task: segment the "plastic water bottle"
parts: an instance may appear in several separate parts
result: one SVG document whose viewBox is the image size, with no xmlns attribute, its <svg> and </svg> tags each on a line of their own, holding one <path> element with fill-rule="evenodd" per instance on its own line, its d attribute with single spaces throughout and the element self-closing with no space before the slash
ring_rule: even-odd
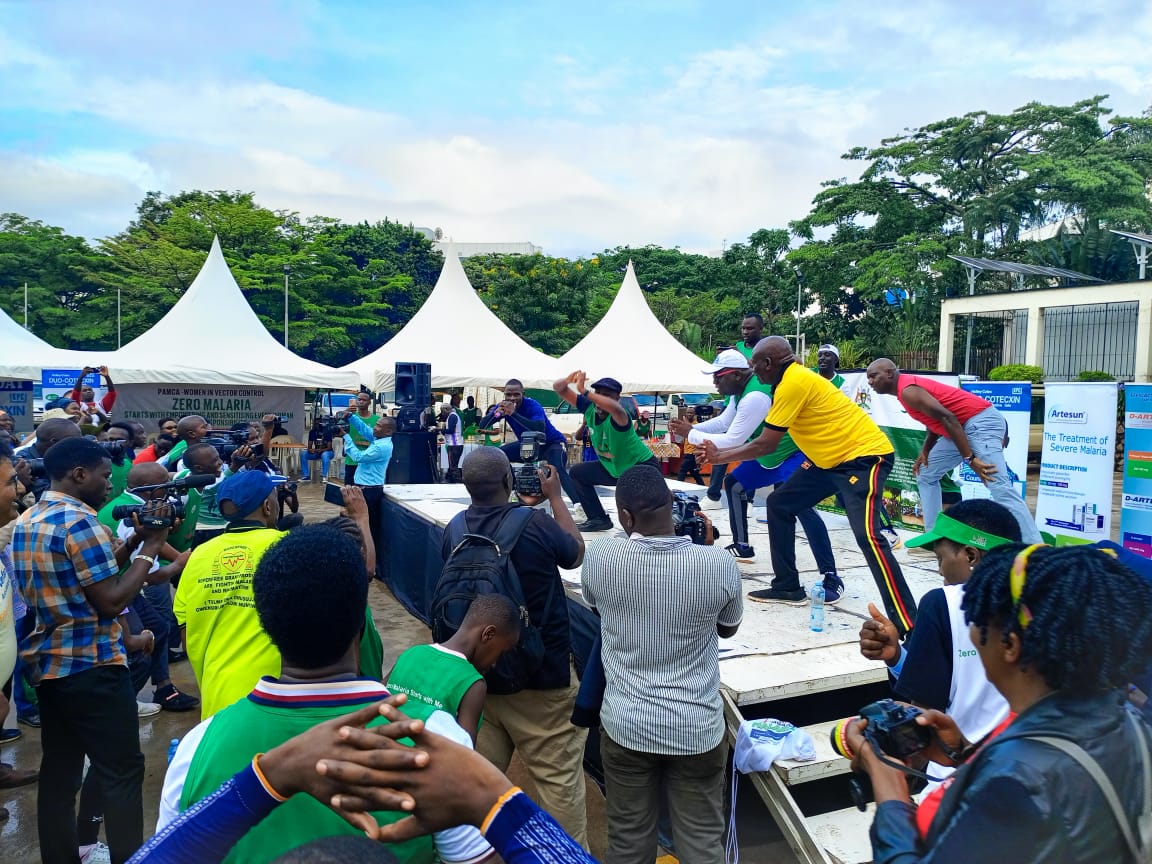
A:
<svg viewBox="0 0 1152 864">
<path fill-rule="evenodd" d="M 173 738 L 175 739 L 171 739 L 167 754 L 167 760 L 169 764 L 172 762 L 179 746 L 179 739 Z"/>
<path fill-rule="evenodd" d="M 824 628 L 825 618 L 825 590 L 822 582 L 817 582 L 811 590 L 810 621 L 810 629 L 814 632 L 822 632 Z"/>
</svg>

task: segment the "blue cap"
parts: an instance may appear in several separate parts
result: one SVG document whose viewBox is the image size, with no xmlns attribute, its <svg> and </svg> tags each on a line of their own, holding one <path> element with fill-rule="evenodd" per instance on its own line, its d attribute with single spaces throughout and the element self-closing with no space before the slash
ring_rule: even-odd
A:
<svg viewBox="0 0 1152 864">
<path fill-rule="evenodd" d="M 230 476 L 219 484 L 216 495 L 217 503 L 222 515 L 230 521 L 242 520 L 258 508 L 269 496 L 276 486 L 283 484 L 287 479 L 279 475 L 270 475 L 257 470 L 245 470 Z M 224 513 L 223 504 L 230 501 L 236 512 L 231 515 Z"/>
</svg>

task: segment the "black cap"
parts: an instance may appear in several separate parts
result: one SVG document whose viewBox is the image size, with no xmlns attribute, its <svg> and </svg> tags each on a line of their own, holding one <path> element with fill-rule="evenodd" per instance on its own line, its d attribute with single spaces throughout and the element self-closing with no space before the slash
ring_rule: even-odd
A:
<svg viewBox="0 0 1152 864">
<path fill-rule="evenodd" d="M 622 385 L 616 379 L 609 377 L 604 377 L 597 380 L 591 385 L 592 389 L 600 389 L 609 390 L 618 393 L 622 393 Z"/>
</svg>

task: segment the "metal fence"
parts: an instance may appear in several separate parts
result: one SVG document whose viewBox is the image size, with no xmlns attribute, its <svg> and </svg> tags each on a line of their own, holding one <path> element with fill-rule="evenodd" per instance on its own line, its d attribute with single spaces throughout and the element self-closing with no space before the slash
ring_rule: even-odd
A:
<svg viewBox="0 0 1152 864">
<path fill-rule="evenodd" d="M 1043 312 L 1043 367 L 1046 380 L 1060 381 L 1075 380 L 1081 371 L 1104 371 L 1121 381 L 1134 380 L 1138 326 L 1138 301 L 1045 308 Z"/>
<path fill-rule="evenodd" d="M 951 371 L 957 374 L 970 374 L 985 379 L 990 369 L 1000 365 L 1024 363 L 1028 322 L 1028 309 L 1018 309 L 959 316 L 954 317 L 953 362 Z"/>
</svg>

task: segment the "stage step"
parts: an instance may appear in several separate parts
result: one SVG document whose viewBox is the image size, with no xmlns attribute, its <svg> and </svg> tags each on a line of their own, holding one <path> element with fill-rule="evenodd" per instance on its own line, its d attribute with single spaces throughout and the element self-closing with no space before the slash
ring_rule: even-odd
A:
<svg viewBox="0 0 1152 864">
<path fill-rule="evenodd" d="M 853 807 L 805 818 L 805 823 L 812 837 L 821 847 L 833 864 L 867 864 L 872 861 L 869 831 L 875 812 L 875 805 L 870 803 L 864 813 Z"/>
<path fill-rule="evenodd" d="M 802 761 L 787 759 L 777 761 L 773 765 L 773 769 L 787 785 L 791 786 L 838 775 L 847 774 L 850 770 L 850 762 L 839 755 L 831 748 L 829 733 L 837 721 L 827 721 L 802 728 L 813 738 L 817 758 L 812 761 Z"/>
</svg>

